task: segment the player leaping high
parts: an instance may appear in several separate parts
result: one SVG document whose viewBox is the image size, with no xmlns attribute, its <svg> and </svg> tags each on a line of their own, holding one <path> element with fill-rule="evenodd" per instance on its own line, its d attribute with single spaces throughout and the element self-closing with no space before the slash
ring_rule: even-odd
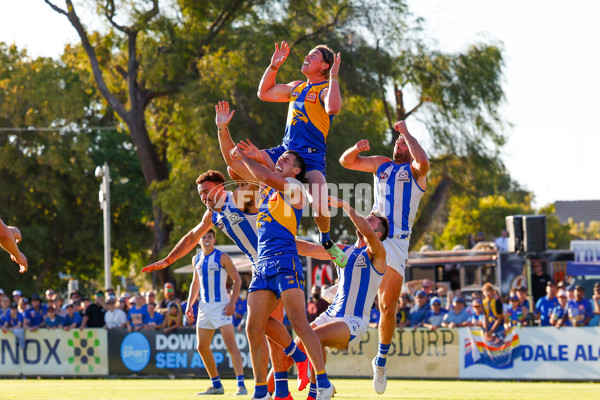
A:
<svg viewBox="0 0 600 400">
<path fill-rule="evenodd" d="M 321 242 L 337 265 L 344 267 L 347 261 L 345 254 L 332 241 L 329 236 L 330 224 L 330 216 L 327 201 L 327 184 L 325 176 L 326 162 L 326 141 L 332 119 L 341 109 L 341 97 L 337 79 L 341 58 L 340 52 L 336 55 L 328 46 L 320 45 L 311 50 L 305 58 L 301 70 L 308 81 L 295 81 L 285 84 L 277 84 L 275 79 L 278 70 L 290 52 L 290 46 L 283 40 L 280 48 L 277 43 L 270 64 L 263 75 L 258 90 L 258 97 L 262 100 L 270 102 L 289 102 L 288 114 L 283 144 L 261 152 L 270 169 L 274 169 L 276 160 L 287 150 L 293 150 L 299 153 L 305 161 L 307 166 L 306 178 L 309 183 L 309 191 L 313 199 L 312 205 L 315 215 L 315 221 L 319 229 Z"/>
<path fill-rule="evenodd" d="M 390 224 L 388 238 L 383 242 L 387 255 L 387 268 L 378 292 L 381 315 L 379 329 L 379 352 L 373 361 L 374 377 L 373 383 L 376 393 L 385 393 L 387 381 L 385 365 L 395 327 L 395 314 L 403 282 L 408 253 L 411 230 L 420 200 L 426 188 L 426 176 L 430 167 L 427 155 L 417 141 L 408 131 L 404 121 L 397 121 L 394 128 L 401 134 L 395 143 L 392 160 L 384 156 L 363 157 L 358 155 L 362 152 L 370 150 L 369 142 L 363 139 L 345 152 L 340 159 L 342 166 L 349 169 L 373 173 L 375 181 L 375 194 L 373 212 L 378 212 L 387 217 Z"/>
</svg>

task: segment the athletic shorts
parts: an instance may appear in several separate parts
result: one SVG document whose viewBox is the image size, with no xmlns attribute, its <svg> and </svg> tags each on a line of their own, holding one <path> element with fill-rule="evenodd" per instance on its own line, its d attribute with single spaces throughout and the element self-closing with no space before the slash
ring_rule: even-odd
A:
<svg viewBox="0 0 600 400">
<path fill-rule="evenodd" d="M 350 350 L 358 345 L 367 332 L 368 326 L 368 320 L 363 318 L 354 316 L 334 317 L 327 315 L 325 311 L 315 319 L 310 325 L 314 324 L 316 327 L 335 322 L 344 322 L 348 327 L 350 331 L 350 338 L 347 349 Z"/>
<path fill-rule="evenodd" d="M 298 256 L 280 256 L 282 257 L 273 258 L 257 263 L 248 291 L 251 292 L 261 290 L 270 290 L 279 298 L 284 291 L 289 289 L 296 288 L 304 290 L 304 282 L 301 262 Z"/>
<path fill-rule="evenodd" d="M 326 177 L 326 155 L 321 152 L 311 152 L 304 150 L 294 149 L 290 149 L 283 145 L 264 150 L 275 164 L 279 158 L 285 151 L 290 150 L 294 150 L 298 152 L 303 158 L 305 162 L 307 167 L 306 172 L 317 170 L 321 172 Z"/>
<path fill-rule="evenodd" d="M 386 251 L 386 264 L 390 267 L 397 271 L 404 279 L 405 276 L 405 269 L 407 262 L 408 257 L 409 239 L 401 239 L 394 237 L 391 238 L 388 238 L 383 241 L 383 244 Z"/>
<path fill-rule="evenodd" d="M 229 301 L 222 301 L 224 302 L 208 303 L 199 302 L 198 313 L 196 321 L 196 327 L 206 329 L 216 329 L 225 325 L 232 324 L 232 316 L 228 316 L 224 314 L 225 308 Z"/>
</svg>

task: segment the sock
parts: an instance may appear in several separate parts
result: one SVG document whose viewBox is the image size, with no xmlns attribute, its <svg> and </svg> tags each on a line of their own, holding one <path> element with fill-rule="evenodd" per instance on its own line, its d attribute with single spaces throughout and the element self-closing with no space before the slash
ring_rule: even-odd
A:
<svg viewBox="0 0 600 400">
<path fill-rule="evenodd" d="M 320 232 L 320 241 L 324 246 L 326 242 L 331 242 L 331 241 L 329 233 L 329 230 L 325 232 L 321 231 Z"/>
<path fill-rule="evenodd" d="M 300 362 L 306 361 L 307 357 L 305 353 L 299 350 L 294 341 L 292 341 L 290 345 L 286 348 L 285 347 L 284 352 L 287 356 L 291 356 L 295 363 Z"/>
<path fill-rule="evenodd" d="M 263 398 L 267 396 L 268 392 L 267 388 L 267 384 L 266 382 L 264 383 L 259 383 L 255 385 L 255 387 L 253 397 L 256 398 Z"/>
<path fill-rule="evenodd" d="M 275 397 L 281 398 L 285 398 L 289 395 L 288 382 L 288 374 L 286 370 L 282 372 L 275 372 L 274 377 L 275 375 Z"/>
<path fill-rule="evenodd" d="M 387 354 L 389 352 L 390 344 L 385 345 L 387 344 L 380 343 L 379 346 L 378 354 L 376 360 L 376 365 L 380 367 L 384 367 L 386 366 Z"/>
<path fill-rule="evenodd" d="M 245 386 L 244 381 L 244 375 L 238 375 L 236 376 L 237 380 L 237 386 L 239 387 L 243 387 Z"/>
<path fill-rule="evenodd" d="M 316 383 L 317 382 L 313 383 L 311 381 L 308 394 L 308 399 L 316 400 L 317 392 L 317 387 Z"/>
<path fill-rule="evenodd" d="M 221 381 L 219 376 L 218 376 L 214 378 L 211 378 L 212 384 L 213 387 L 217 389 L 222 387 Z"/>
<path fill-rule="evenodd" d="M 325 370 L 316 373 L 317 388 L 329 388 L 331 384 L 330 383 L 328 379 L 327 374 Z"/>
</svg>

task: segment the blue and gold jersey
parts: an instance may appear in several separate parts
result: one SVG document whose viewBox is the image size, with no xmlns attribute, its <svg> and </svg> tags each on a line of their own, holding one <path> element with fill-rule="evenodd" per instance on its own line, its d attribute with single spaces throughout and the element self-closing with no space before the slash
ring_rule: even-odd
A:
<svg viewBox="0 0 600 400">
<path fill-rule="evenodd" d="M 307 153 L 315 153 L 325 155 L 326 151 L 326 141 L 333 116 L 328 114 L 325 110 L 324 105 L 321 99 L 321 94 L 324 89 L 329 87 L 329 81 L 314 84 L 310 84 L 303 82 L 297 85 L 292 91 L 288 110 L 288 114 L 284 139 L 283 144 L 287 149 L 296 150 L 302 154 Z"/>
<path fill-rule="evenodd" d="M 289 204 L 284 198 L 282 193 L 270 187 L 265 187 L 261 193 L 259 203 L 259 211 L 257 219 L 258 237 L 258 263 L 274 257 L 278 257 L 283 255 L 290 256 L 297 256 L 297 249 L 295 240 L 302 213 L 302 209 L 296 209 Z"/>
</svg>

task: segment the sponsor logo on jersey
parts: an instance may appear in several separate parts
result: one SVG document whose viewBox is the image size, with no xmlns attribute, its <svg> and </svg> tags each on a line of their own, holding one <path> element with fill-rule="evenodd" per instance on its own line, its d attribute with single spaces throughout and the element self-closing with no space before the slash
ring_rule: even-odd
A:
<svg viewBox="0 0 600 400">
<path fill-rule="evenodd" d="M 277 192 L 274 192 L 269 199 L 269 201 L 276 201 L 278 197 L 277 194 Z"/>
<path fill-rule="evenodd" d="M 234 225 L 239 224 L 243 219 L 239 214 L 235 213 L 230 213 L 227 217 L 231 224 Z"/>
<path fill-rule="evenodd" d="M 407 170 L 400 170 L 397 175 L 398 176 L 397 180 L 402 182 L 406 182 L 410 181 L 410 179 L 409 174 Z"/>
<path fill-rule="evenodd" d="M 293 91 L 291 96 L 294 98 L 298 97 L 300 94 L 300 92 Z"/>
<path fill-rule="evenodd" d="M 354 266 L 358 268 L 366 268 L 367 266 L 366 260 L 364 255 L 360 254 L 356 259 L 355 264 Z"/>
<path fill-rule="evenodd" d="M 382 172 L 378 175 L 379 177 L 379 179 L 386 179 L 388 178 L 388 174 L 384 172 Z"/>
<path fill-rule="evenodd" d="M 217 263 L 213 262 L 211 263 L 209 263 L 208 270 L 213 271 L 218 271 L 219 269 L 219 265 Z"/>
<path fill-rule="evenodd" d="M 314 103 L 316 103 L 317 97 L 317 93 L 315 92 L 311 92 L 306 95 L 305 102 Z"/>
</svg>

